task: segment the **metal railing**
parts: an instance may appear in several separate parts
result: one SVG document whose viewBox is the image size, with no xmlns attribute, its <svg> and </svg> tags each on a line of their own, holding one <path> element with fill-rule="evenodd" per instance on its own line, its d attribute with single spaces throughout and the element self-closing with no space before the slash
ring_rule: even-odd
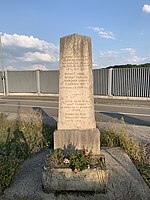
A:
<svg viewBox="0 0 150 200">
<path fill-rule="evenodd" d="M 150 97 L 150 68 L 120 68 L 116 69 L 93 69 L 93 87 L 95 95 L 108 96 L 116 96 L 139 97 Z M 37 70 L 35 71 L 5 71 L 4 76 L 5 74 L 4 85 L 1 78 L 0 85 L 0 92 L 3 96 L 6 91 L 6 95 L 17 93 L 17 94 L 24 93 L 26 94 L 33 93 L 38 95 L 43 94 L 59 94 L 59 71 L 43 71 Z M 2 78 L 2 73 L 0 70 L 0 75 Z"/>
</svg>

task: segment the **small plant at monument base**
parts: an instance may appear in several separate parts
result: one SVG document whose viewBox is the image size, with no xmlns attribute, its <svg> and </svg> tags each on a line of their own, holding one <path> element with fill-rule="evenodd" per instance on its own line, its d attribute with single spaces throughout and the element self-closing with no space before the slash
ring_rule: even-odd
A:
<svg viewBox="0 0 150 200">
<path fill-rule="evenodd" d="M 87 168 L 87 167 L 91 160 L 92 152 L 92 151 L 85 150 L 85 149 L 84 147 L 81 151 L 77 151 L 76 154 L 72 154 L 70 157 L 69 167 L 76 173 L 76 172 L 81 171 Z"/>
<path fill-rule="evenodd" d="M 96 156 L 92 154 L 92 150 L 88 151 L 89 150 L 83 147 L 81 150 L 77 149 L 72 153 L 64 153 L 63 150 L 59 149 L 54 150 L 53 152 L 48 155 L 47 160 L 47 166 L 50 166 L 50 168 L 68 168 L 72 169 L 73 172 L 76 173 L 86 169 L 94 168 L 98 167 L 101 169 L 106 169 L 105 160 L 104 156 Z"/>
</svg>

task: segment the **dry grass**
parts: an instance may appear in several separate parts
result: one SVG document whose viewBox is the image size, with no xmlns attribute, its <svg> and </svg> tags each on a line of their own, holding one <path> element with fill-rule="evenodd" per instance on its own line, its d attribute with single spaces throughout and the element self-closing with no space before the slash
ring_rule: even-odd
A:
<svg viewBox="0 0 150 200">
<path fill-rule="evenodd" d="M 55 129 L 55 127 L 52 127 L 42 124 L 41 116 L 37 115 L 37 113 L 28 114 L 29 119 L 28 120 L 24 119 L 18 120 L 19 119 L 12 120 L 8 120 L 6 115 L 2 113 L 0 115 L 0 154 L 0 191 L 5 189 L 5 188 L 9 186 L 12 180 L 19 168 L 22 163 L 31 153 L 35 153 L 40 151 L 43 147 L 45 147 L 49 146 L 53 144 L 53 132 Z"/>
<path fill-rule="evenodd" d="M 114 130 L 112 129 L 108 129 L 110 130 L 101 132 L 101 146 L 115 147 L 119 147 L 123 148 L 135 165 L 138 170 L 149 187 L 150 187 L 150 171 L 149 154 L 149 149 L 150 151 L 149 145 L 143 145 L 138 141 L 131 136 L 124 130 L 123 130 L 116 134 Z"/>
</svg>

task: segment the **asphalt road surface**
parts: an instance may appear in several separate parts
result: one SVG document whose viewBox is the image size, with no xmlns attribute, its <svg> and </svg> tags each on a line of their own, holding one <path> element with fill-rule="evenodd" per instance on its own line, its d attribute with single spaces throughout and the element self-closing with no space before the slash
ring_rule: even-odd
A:
<svg viewBox="0 0 150 200">
<path fill-rule="evenodd" d="M 132 100 L 120 100 L 108 99 L 96 98 L 94 99 L 95 109 L 95 113 L 96 121 L 107 122 L 111 122 L 123 120 L 127 123 L 130 124 L 141 125 L 150 127 L 150 101 Z M 52 118 L 57 119 L 58 111 L 58 97 L 56 96 L 41 97 L 31 96 L 11 96 L 5 97 L 1 96 L 0 99 L 0 112 L 3 112 L 11 114 L 17 114 L 26 113 L 30 112 L 34 110 L 40 111 L 43 115 L 43 116 L 47 116 L 47 118 Z"/>
</svg>

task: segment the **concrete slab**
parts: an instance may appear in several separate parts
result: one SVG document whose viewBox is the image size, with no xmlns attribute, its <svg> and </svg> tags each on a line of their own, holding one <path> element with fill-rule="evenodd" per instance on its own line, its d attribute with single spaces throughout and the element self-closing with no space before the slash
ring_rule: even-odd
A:
<svg viewBox="0 0 150 200">
<path fill-rule="evenodd" d="M 106 161 L 107 168 L 109 171 L 109 175 L 108 186 L 109 194 L 108 192 L 109 199 L 123 199 L 127 200 L 134 199 L 139 199 L 146 200 L 150 199 L 150 190 L 142 178 L 132 162 L 128 156 L 121 148 L 117 147 L 118 148 L 103 148 L 100 153 L 104 153 Z"/>
<path fill-rule="evenodd" d="M 108 182 L 108 186 L 109 190 L 106 194 L 86 193 L 75 193 L 53 194 L 47 194 L 43 192 L 42 187 L 42 168 L 45 162 L 46 154 L 49 153 L 49 150 L 44 150 L 25 161 L 20 170 L 20 171 L 14 180 L 10 188 L 5 190 L 4 194 L 6 198 L 4 196 L 0 196 L 0 200 L 6 200 L 4 199 L 13 200 L 22 200 L 24 196 L 28 200 L 76 200 L 117 200 L 115 199 L 122 200 L 150 200 L 150 190 L 142 178 L 129 158 L 124 152 L 124 151 L 119 148 L 113 148 L 109 149 L 107 148 L 102 150 L 101 149 L 101 153 L 105 154 L 107 167 L 110 174 Z"/>
</svg>

